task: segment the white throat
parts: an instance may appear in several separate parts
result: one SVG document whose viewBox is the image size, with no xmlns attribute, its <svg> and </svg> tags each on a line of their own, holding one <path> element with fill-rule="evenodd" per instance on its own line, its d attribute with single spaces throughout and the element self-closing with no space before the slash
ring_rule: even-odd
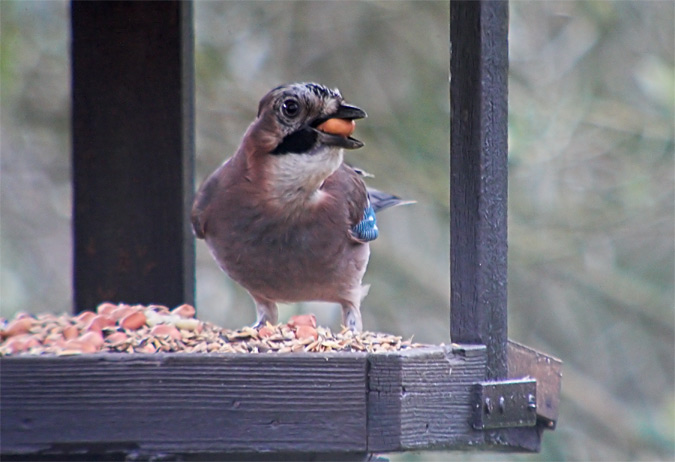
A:
<svg viewBox="0 0 675 462">
<path fill-rule="evenodd" d="M 343 148 L 323 147 L 311 153 L 303 154 L 288 153 L 271 157 L 269 182 L 271 196 L 279 206 L 295 209 L 320 200 L 322 193 L 320 188 L 324 181 L 339 168 L 343 161 Z"/>
</svg>

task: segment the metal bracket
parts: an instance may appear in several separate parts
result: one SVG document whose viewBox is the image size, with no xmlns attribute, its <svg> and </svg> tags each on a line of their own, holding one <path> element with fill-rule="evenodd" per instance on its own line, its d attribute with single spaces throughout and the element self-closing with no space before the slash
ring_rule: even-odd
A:
<svg viewBox="0 0 675 462">
<path fill-rule="evenodd" d="M 493 382 L 484 382 L 476 384 L 476 397 L 474 413 L 473 427 L 480 430 L 487 429 L 536 426 L 537 420 L 537 383 L 535 379 L 526 378 L 522 379 Z"/>
</svg>

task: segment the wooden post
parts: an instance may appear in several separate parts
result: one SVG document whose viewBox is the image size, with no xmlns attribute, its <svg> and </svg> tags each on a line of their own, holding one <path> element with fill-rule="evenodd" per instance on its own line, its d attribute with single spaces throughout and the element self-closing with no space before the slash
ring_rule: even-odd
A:
<svg viewBox="0 0 675 462">
<path fill-rule="evenodd" d="M 508 1 L 474 1 L 454 0 L 450 2 L 451 76 L 451 337 L 453 342 L 486 345 L 488 353 L 487 380 L 506 378 L 507 312 L 507 145 Z"/>
<path fill-rule="evenodd" d="M 108 1 L 91 2 L 75 1 L 71 2 L 72 26 L 72 126 L 74 281 L 74 308 L 76 312 L 93 308 L 101 301 L 174 305 L 194 302 L 194 241 L 187 223 L 193 190 L 194 121 L 192 2 L 175 0 L 162 2 Z"/>
</svg>

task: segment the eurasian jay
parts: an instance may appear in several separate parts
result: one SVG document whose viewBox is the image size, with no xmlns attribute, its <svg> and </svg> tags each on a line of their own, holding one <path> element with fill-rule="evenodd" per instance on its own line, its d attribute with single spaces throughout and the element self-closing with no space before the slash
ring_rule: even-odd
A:
<svg viewBox="0 0 675 462">
<path fill-rule="evenodd" d="M 362 172 L 343 163 L 343 150 L 361 148 L 363 143 L 351 137 L 355 120 L 366 117 L 364 110 L 346 103 L 338 90 L 332 90 L 315 83 L 297 83 L 274 88 L 259 103 L 257 117 L 248 128 L 236 153 L 207 178 L 197 192 L 191 216 L 195 236 L 204 240 L 221 269 L 249 292 L 256 304 L 258 328 L 268 322 L 275 324 L 278 318 L 277 302 L 315 301 L 338 302 L 342 308 L 342 324 L 357 332 L 362 330 L 360 305 L 369 288 L 361 284 L 370 254 L 369 242 L 379 235 L 374 212 L 403 202 L 398 198 L 366 187 Z"/>
</svg>

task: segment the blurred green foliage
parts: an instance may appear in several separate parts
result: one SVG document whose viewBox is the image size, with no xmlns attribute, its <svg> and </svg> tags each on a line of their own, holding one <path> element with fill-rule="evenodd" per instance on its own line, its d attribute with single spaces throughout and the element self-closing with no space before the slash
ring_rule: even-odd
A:
<svg viewBox="0 0 675 462">
<path fill-rule="evenodd" d="M 392 460 L 672 460 L 675 456 L 674 353 L 675 349 L 674 284 L 675 3 L 671 1 L 511 1 L 510 44 L 509 336 L 565 360 L 562 404 L 558 429 L 545 435 L 542 454 L 430 453 L 392 455 Z M 198 183 L 234 151 L 242 134 L 255 115 L 258 99 L 269 89 L 284 82 L 312 80 L 340 88 L 347 100 L 364 108 L 370 117 L 358 124 L 357 135 L 367 146 L 346 159 L 376 175 L 369 184 L 419 202 L 381 214 L 381 238 L 372 245 L 372 259 L 365 281 L 373 285 L 364 305 L 364 323 L 370 330 L 385 330 L 427 342 L 448 342 L 449 259 L 449 109 L 448 92 L 449 42 L 447 1 L 348 2 L 197 2 L 195 6 L 196 31 L 197 175 Z M 68 4 L 64 1 L 0 1 L 0 266 L 0 313 L 7 318 L 17 311 L 67 311 L 70 306 L 70 245 Z M 227 280 L 199 242 L 197 302 L 201 317 L 232 328 L 252 322 L 255 313 L 246 293 Z M 314 311 L 322 323 L 337 326 L 340 312 L 334 306 L 310 303 L 282 308 L 281 319 L 297 311 Z"/>
</svg>

